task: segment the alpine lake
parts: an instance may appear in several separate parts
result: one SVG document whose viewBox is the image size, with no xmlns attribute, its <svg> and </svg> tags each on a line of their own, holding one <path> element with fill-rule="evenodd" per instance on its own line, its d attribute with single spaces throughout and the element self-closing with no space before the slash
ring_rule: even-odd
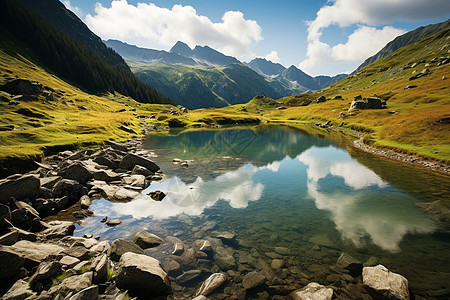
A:
<svg viewBox="0 0 450 300">
<path fill-rule="evenodd" d="M 415 299 L 444 299 L 450 294 L 450 236 L 437 229 L 437 224 L 416 204 L 438 200 L 448 200 L 450 196 L 450 179 L 444 175 L 376 157 L 347 147 L 344 137 L 335 132 L 333 138 L 297 128 L 269 125 L 256 126 L 211 130 L 172 132 L 168 134 L 151 134 L 143 141 L 143 147 L 151 151 L 152 160 L 164 171 L 164 180 L 153 182 L 137 199 L 126 203 L 110 202 L 104 199 L 95 200 L 91 207 L 96 216 L 86 219 L 83 227 L 78 225 L 74 235 L 80 236 L 85 233 L 100 235 L 102 240 L 129 239 L 142 230 L 155 234 L 166 241 L 161 246 L 144 251 L 149 255 L 160 260 L 164 266 L 175 260 L 180 264 L 179 274 L 191 270 L 201 270 L 185 282 L 180 282 L 173 276 L 172 287 L 178 298 L 192 298 L 199 285 L 213 272 L 227 273 L 228 280 L 214 294 L 221 294 L 223 299 L 242 292 L 242 278 L 247 272 L 258 271 L 266 277 L 266 286 L 255 292 L 255 298 L 269 298 L 275 294 L 284 294 L 313 282 L 333 286 L 339 297 L 356 299 L 367 296 L 361 290 L 361 276 L 350 276 L 335 266 L 341 253 L 345 253 L 370 266 L 381 264 L 407 278 Z M 199 254 L 194 250 L 195 240 L 210 240 L 215 254 Z M 122 219 L 123 223 L 116 227 L 108 227 L 99 221 L 104 217 Z M 152 191 L 162 191 L 168 194 L 161 202 L 152 200 L 147 194 Z M 175 243 L 184 243 L 184 252 L 178 256 L 170 254 Z M 173 162 L 174 157 L 188 162 L 188 167 Z"/>
</svg>

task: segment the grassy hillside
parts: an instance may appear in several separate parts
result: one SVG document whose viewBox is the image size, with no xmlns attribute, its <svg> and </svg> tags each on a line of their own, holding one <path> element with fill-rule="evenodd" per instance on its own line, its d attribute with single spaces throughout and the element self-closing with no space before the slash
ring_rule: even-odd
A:
<svg viewBox="0 0 450 300">
<path fill-rule="evenodd" d="M 163 94 L 171 98 L 176 104 L 180 104 L 188 108 L 221 107 L 241 103 L 246 103 L 255 96 L 260 94 L 275 98 L 282 97 L 269 84 L 263 77 L 247 67 L 239 64 L 233 64 L 222 67 L 209 68 L 198 66 L 176 65 L 170 65 L 158 63 L 127 61 L 135 74 L 141 81 L 155 87 Z"/>
<path fill-rule="evenodd" d="M 165 105 L 142 104 L 128 97 L 110 94 L 99 96 L 88 94 L 62 80 L 23 56 L 18 54 L 16 50 L 1 43 L 0 52 L 0 86 L 15 78 L 29 79 L 38 82 L 53 92 L 51 98 L 41 95 L 34 99 L 22 99 L 18 100 L 0 91 L 0 160 L 7 158 L 15 158 L 20 159 L 39 156 L 48 151 L 99 143 L 107 139 L 124 140 L 141 133 L 142 129 L 139 125 L 141 118 L 164 110 L 169 112 L 173 106 Z M 118 128 L 126 126 L 135 131 L 136 135 Z M 19 102 L 19 105 L 11 105 L 10 102 Z"/>
</svg>

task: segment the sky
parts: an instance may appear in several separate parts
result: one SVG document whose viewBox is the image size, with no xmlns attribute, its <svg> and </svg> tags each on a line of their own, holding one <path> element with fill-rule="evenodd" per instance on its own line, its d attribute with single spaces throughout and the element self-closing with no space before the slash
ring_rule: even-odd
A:
<svg viewBox="0 0 450 300">
<path fill-rule="evenodd" d="M 257 57 L 261 57 L 288 67 L 294 65 L 312 76 L 323 75 L 333 75 L 352 72 L 367 58 L 375 54 L 397 36 L 421 26 L 442 22 L 450 18 L 450 0 L 257 0 L 196 0 L 192 1 L 178 0 L 60 0 L 82 19 L 92 31 L 103 39 L 115 39 L 144 48 L 168 50 L 178 41 L 183 41 L 191 47 L 207 45 L 227 55 L 234 56 L 242 61 L 249 61 Z"/>
</svg>

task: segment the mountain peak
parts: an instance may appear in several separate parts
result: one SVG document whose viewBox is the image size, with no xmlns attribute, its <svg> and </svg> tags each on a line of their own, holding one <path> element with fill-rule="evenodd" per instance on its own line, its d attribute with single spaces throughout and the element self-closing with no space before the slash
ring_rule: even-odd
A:
<svg viewBox="0 0 450 300">
<path fill-rule="evenodd" d="M 175 53 L 185 56 L 189 56 L 188 57 L 192 54 L 192 50 L 186 43 L 179 41 L 170 49 L 170 51 L 168 52 Z"/>
</svg>

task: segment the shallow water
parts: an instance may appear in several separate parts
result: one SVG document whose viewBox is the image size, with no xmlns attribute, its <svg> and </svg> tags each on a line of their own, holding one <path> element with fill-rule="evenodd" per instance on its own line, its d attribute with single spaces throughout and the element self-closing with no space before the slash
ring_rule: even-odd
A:
<svg viewBox="0 0 450 300">
<path fill-rule="evenodd" d="M 334 265 L 342 251 L 364 262 L 371 257 L 376 257 L 378 262 L 408 278 L 413 293 L 430 298 L 445 298 L 450 287 L 450 241 L 448 235 L 435 234 L 435 224 L 415 203 L 448 197 L 449 180 L 445 177 L 360 153 L 349 153 L 334 142 L 296 129 L 272 126 L 260 126 L 249 128 L 186 132 L 171 136 L 149 136 L 143 146 L 157 153 L 153 159 L 164 171 L 165 177 L 161 182 L 154 182 L 134 201 L 126 203 L 112 203 L 105 200 L 96 200 L 91 207 L 97 216 L 88 219 L 85 227 L 77 227 L 76 236 L 85 233 L 100 234 L 102 239 L 130 238 L 140 230 L 147 230 L 169 241 L 180 240 L 188 246 L 198 239 L 215 238 L 225 231 L 236 235 L 237 244 L 225 246 L 237 261 L 237 266 L 227 273 L 231 277 L 253 270 L 261 271 L 276 284 L 292 288 L 302 286 L 311 281 L 343 287 L 329 276 L 335 273 Z M 170 242 L 146 252 L 162 260 L 168 257 Z M 189 297 L 198 282 L 194 281 L 187 285 L 180 284 L 174 288 L 177 293 Z M 98 221 L 104 216 L 125 220 L 119 227 L 109 228 Z M 169 192 L 162 202 L 153 201 L 145 194 L 156 190 Z M 222 288 L 222 293 L 233 294 L 239 287 L 239 279 Z M 270 267 L 272 259 L 282 259 L 285 265 L 280 271 Z M 188 169 L 172 163 L 173 157 L 189 161 Z M 183 269 L 195 268 L 195 263 L 186 262 Z M 227 271 L 215 266 L 215 271 Z"/>
</svg>

